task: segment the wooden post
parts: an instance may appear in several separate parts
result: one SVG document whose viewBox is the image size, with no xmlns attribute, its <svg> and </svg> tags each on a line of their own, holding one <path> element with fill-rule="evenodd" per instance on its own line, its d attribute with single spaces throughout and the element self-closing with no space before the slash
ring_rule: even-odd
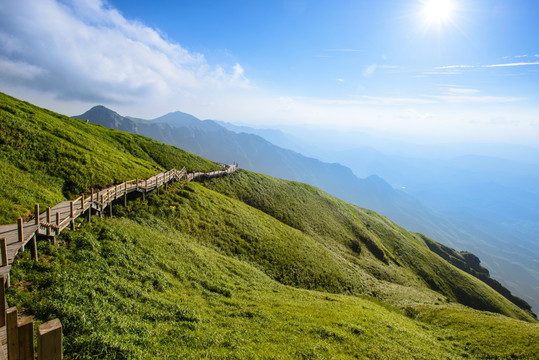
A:
<svg viewBox="0 0 539 360">
<path fill-rule="evenodd" d="M 70 213 L 71 223 L 70 221 L 71 230 L 73 231 L 75 230 L 74 213 L 74 202 L 70 202 Z"/>
<path fill-rule="evenodd" d="M 30 317 L 24 317 L 19 320 L 17 325 L 18 329 L 19 351 L 19 360 L 34 360 L 34 352 L 33 329 L 33 319 Z"/>
<path fill-rule="evenodd" d="M 124 194 L 124 207 L 128 206 L 127 205 L 127 189 Z"/>
<path fill-rule="evenodd" d="M 84 210 L 84 193 L 82 193 L 81 196 L 81 214 Z"/>
<path fill-rule="evenodd" d="M 146 193 L 147 189 L 147 179 L 145 179 L 145 186 L 144 184 L 145 189 L 144 189 Z"/>
<path fill-rule="evenodd" d="M 39 205 L 37 202 L 35 205 L 35 225 L 39 225 Z"/>
<path fill-rule="evenodd" d="M 102 218 L 103 216 L 103 209 L 104 207 L 103 202 L 104 198 L 103 200 L 103 195 L 100 195 L 100 200 L 99 198 L 100 206 L 99 217 Z"/>
<path fill-rule="evenodd" d="M 6 325 L 6 310 L 5 289 L 5 282 L 4 275 L 0 275 L 0 323 L 0 327 L 2 327 Z"/>
<path fill-rule="evenodd" d="M 23 220 L 24 219 L 20 218 L 18 220 L 18 238 L 19 242 L 23 242 L 24 240 L 24 229 Z"/>
<path fill-rule="evenodd" d="M 58 319 L 54 319 L 38 326 L 38 360 L 63 360 L 62 343 L 62 325 Z"/>
<path fill-rule="evenodd" d="M 1 240 L 0 238 L 0 244 L 1 262 L 2 266 L 7 266 L 8 264 L 8 259 L 6 242 L 6 238 L 2 238 Z"/>
<path fill-rule="evenodd" d="M 32 257 L 34 261 L 38 261 L 37 243 L 37 234 L 34 234 L 33 238 L 32 239 L 32 244 L 30 249 Z"/>
<path fill-rule="evenodd" d="M 139 185 L 138 182 L 139 184 L 139 180 L 137 177 L 136 180 L 136 188 L 137 192 L 139 189 Z"/>
<path fill-rule="evenodd" d="M 113 205 L 112 201 L 110 201 L 108 207 L 109 205 L 109 216 L 112 217 L 113 215 Z"/>
<path fill-rule="evenodd" d="M 56 245 L 57 243 L 56 238 L 60 233 L 59 228 L 60 220 L 60 216 L 59 212 L 56 212 L 55 217 L 56 229 L 54 233 L 53 240 L 53 244 Z"/>
<path fill-rule="evenodd" d="M 50 232 L 51 232 L 49 224 L 50 226 L 51 222 L 51 208 L 49 207 L 47 207 L 46 215 L 47 217 L 47 226 L 46 235 L 49 236 L 50 236 Z"/>
<path fill-rule="evenodd" d="M 90 204 L 88 210 L 88 223 L 91 223 L 91 219 L 92 205 L 92 201 L 90 201 Z"/>
<path fill-rule="evenodd" d="M 10 360 L 15 359 L 19 359 L 19 347 L 17 322 L 18 316 L 17 307 L 12 307 L 6 310 L 6 328 L 8 356 Z"/>
<path fill-rule="evenodd" d="M 115 185 L 115 193 L 114 198 L 116 201 L 118 194 L 117 185 Z"/>
</svg>

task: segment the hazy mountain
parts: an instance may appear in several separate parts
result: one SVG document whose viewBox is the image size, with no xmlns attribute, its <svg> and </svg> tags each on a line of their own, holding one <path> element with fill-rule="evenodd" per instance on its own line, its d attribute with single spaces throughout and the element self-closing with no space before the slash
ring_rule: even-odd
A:
<svg viewBox="0 0 539 360">
<path fill-rule="evenodd" d="M 405 225 L 417 218 L 428 216 L 428 211 L 422 208 L 420 204 L 404 192 L 395 190 L 381 178 L 373 176 L 366 179 L 357 178 L 349 168 L 336 163 L 325 163 L 313 158 L 306 157 L 296 152 L 278 147 L 256 135 L 244 133 L 236 133 L 228 130 L 211 120 L 201 121 L 188 114 L 175 112 L 156 119 L 147 121 L 124 117 L 120 119 L 118 114 L 109 110 L 112 121 L 105 119 L 102 112 L 103 107 L 94 107 L 85 113 L 76 117 L 109 127 L 118 128 L 130 128 L 134 132 L 180 147 L 196 154 L 216 161 L 229 163 L 235 161 L 243 168 L 285 179 L 303 182 L 319 187 L 340 198 L 380 212 Z"/>
<path fill-rule="evenodd" d="M 119 128 L 132 128 L 134 132 L 173 145 L 218 162 L 238 162 L 242 168 L 285 179 L 303 182 L 316 186 L 339 198 L 383 214 L 408 229 L 426 234 L 460 250 L 468 250 L 478 254 L 494 275 L 535 308 L 539 308 L 539 265 L 536 260 L 539 250 L 522 240 L 523 236 L 517 231 L 512 232 L 502 225 L 476 217 L 472 210 L 465 216 L 456 216 L 439 208 L 434 211 L 422 203 L 432 201 L 427 194 L 423 199 L 410 182 L 395 185 L 399 191 L 383 179 L 387 174 L 395 184 L 400 173 L 404 182 L 410 178 L 421 179 L 433 193 L 442 194 L 449 189 L 444 182 L 452 181 L 453 174 L 438 177 L 438 183 L 430 174 L 440 172 L 435 160 L 426 162 L 418 161 L 411 164 L 405 159 L 386 157 L 376 150 L 362 148 L 360 153 L 352 151 L 336 154 L 334 159 L 342 158 L 342 162 L 354 164 L 354 172 L 349 168 L 337 163 L 327 163 L 275 145 L 257 135 L 247 133 L 248 127 L 227 126 L 241 132 L 230 131 L 215 121 L 207 120 L 203 121 L 182 112 L 174 112 L 153 120 L 145 120 L 123 117 L 108 109 L 113 121 L 104 119 L 102 107 L 98 107 L 100 117 L 94 116 L 95 108 L 76 117 L 106 126 L 111 123 Z M 379 176 L 371 175 L 361 180 L 353 172 L 365 174 L 365 168 L 372 169 L 376 167 L 388 172 L 370 172 Z M 275 136 L 276 132 L 255 130 L 263 135 L 268 134 Z M 296 145 L 303 146 L 298 138 L 290 137 Z M 281 142 L 286 143 L 286 136 L 281 136 Z M 481 208 L 481 203 L 476 203 L 477 208 Z M 456 198 L 457 194 L 447 195 Z M 466 172 L 461 177 L 466 178 Z"/>
<path fill-rule="evenodd" d="M 363 133 L 344 134 L 330 131 L 321 132 L 314 129 L 288 128 L 294 134 L 286 133 L 281 139 L 294 139 L 281 145 L 287 148 L 301 149 L 326 161 L 337 161 L 351 168 L 357 176 L 366 177 L 377 174 L 394 187 L 412 196 L 440 215 L 436 224 L 431 224 L 423 217 L 419 226 L 406 222 L 409 228 L 429 234 L 459 249 L 466 249 L 478 254 L 496 278 L 500 279 L 514 291 L 524 296 L 535 308 L 539 307 L 539 216 L 539 149 L 519 145 L 501 144 L 442 144 L 438 146 L 411 144 L 400 141 L 389 140 L 378 135 L 368 137 Z M 258 133 L 258 129 L 243 127 L 241 131 Z M 325 137 L 327 146 L 321 146 L 320 137 Z M 370 146 L 359 146 L 353 144 L 364 143 Z"/>
</svg>

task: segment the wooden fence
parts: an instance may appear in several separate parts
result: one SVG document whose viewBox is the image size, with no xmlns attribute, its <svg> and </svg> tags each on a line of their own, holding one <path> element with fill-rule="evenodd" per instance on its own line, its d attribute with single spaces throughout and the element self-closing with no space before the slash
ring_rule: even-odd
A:
<svg viewBox="0 0 539 360">
<path fill-rule="evenodd" d="M 110 216 L 112 216 L 113 201 L 122 200 L 124 207 L 127 203 L 127 194 L 135 192 L 141 193 L 144 198 L 147 192 L 155 190 L 159 193 L 159 189 L 163 186 L 167 188 L 170 182 L 185 180 L 190 181 L 199 178 L 209 178 L 229 175 L 237 170 L 239 164 L 235 163 L 231 165 L 217 164 L 224 167 L 224 170 L 208 172 L 194 172 L 188 173 L 184 167 L 180 170 L 173 169 L 156 175 L 144 180 L 136 179 L 96 191 L 92 190 L 87 198 L 84 193 L 75 200 L 62 202 L 51 208 L 47 208 L 45 212 L 40 213 L 39 203 L 35 205 L 34 217 L 26 222 L 19 218 L 17 224 L 0 226 L 0 342 L 0 360 L 35 360 L 33 318 L 29 317 L 18 318 L 17 307 L 8 308 L 5 298 L 5 288 L 10 286 L 10 268 L 18 252 L 29 246 L 33 259 L 38 261 L 37 244 L 38 237 L 45 237 L 55 242 L 58 235 L 69 226 L 71 230 L 75 230 L 75 219 L 85 214 L 90 223 L 93 214 L 103 216 L 107 209 Z M 62 326 L 58 318 L 37 326 L 38 342 L 37 354 L 39 360 L 58 360 L 63 358 L 62 347 Z"/>
</svg>

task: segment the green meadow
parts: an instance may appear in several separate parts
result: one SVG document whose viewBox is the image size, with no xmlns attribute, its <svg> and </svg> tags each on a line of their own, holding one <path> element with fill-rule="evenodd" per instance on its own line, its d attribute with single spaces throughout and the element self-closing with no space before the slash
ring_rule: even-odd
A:
<svg viewBox="0 0 539 360">
<path fill-rule="evenodd" d="M 114 203 L 112 218 L 94 218 L 91 224 L 79 219 L 76 232 L 64 231 L 58 238 L 58 247 L 44 240 L 38 242 L 39 261 L 33 261 L 27 251 L 20 254 L 13 264 L 7 303 L 34 317 L 37 324 L 57 317 L 63 323 L 65 359 L 514 359 L 536 359 L 539 352 L 539 324 L 533 314 L 511 302 L 476 277 L 455 267 L 431 250 L 438 243 L 404 229 L 383 216 L 336 199 L 314 187 L 241 170 L 230 176 L 190 183 L 176 183 L 166 191 L 130 198 L 127 207 Z M 0 99 L 0 160 L 4 187 L 0 196 L 0 222 L 9 223 L 30 212 L 35 201 L 47 206 L 91 189 L 137 177 L 143 178 L 172 167 L 206 171 L 218 168 L 213 162 L 140 136 L 127 134 L 62 116 L 1 94 Z M 466 257 L 451 249 L 444 250 L 464 262 Z"/>
</svg>

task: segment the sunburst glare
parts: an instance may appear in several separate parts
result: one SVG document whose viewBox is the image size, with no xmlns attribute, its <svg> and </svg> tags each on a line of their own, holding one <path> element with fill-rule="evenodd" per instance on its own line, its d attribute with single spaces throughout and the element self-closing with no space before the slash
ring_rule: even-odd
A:
<svg viewBox="0 0 539 360">
<path fill-rule="evenodd" d="M 455 2 L 452 0 L 425 0 L 423 5 L 423 14 L 428 24 L 437 24 L 439 25 L 443 23 L 451 20 L 454 14 L 456 9 Z"/>
</svg>

